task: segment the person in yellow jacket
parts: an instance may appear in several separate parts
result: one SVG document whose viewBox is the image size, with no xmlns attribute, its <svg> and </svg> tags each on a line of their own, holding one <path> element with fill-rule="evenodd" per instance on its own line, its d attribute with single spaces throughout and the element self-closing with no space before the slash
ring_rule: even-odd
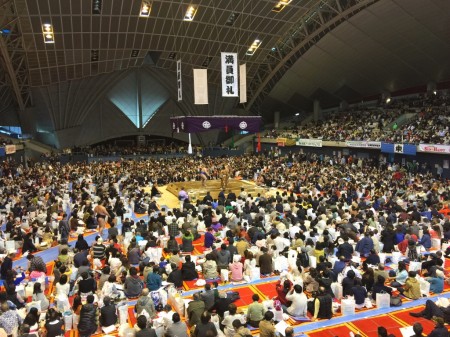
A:
<svg viewBox="0 0 450 337">
<path fill-rule="evenodd" d="M 421 298 L 420 284 L 416 277 L 416 272 L 414 271 L 409 271 L 408 276 L 404 285 L 403 288 L 398 288 L 399 291 L 404 295 L 409 298 L 414 300 L 417 299 Z"/>
</svg>

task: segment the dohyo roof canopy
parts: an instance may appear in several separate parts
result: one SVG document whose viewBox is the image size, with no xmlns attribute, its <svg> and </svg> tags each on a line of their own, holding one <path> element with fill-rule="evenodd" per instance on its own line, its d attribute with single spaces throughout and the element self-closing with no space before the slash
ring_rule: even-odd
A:
<svg viewBox="0 0 450 337">
<path fill-rule="evenodd" d="M 194 117 L 174 117 L 170 118 L 171 125 L 174 132 L 187 132 L 191 133 L 202 132 L 216 129 L 235 130 L 252 132 L 253 133 L 259 132 L 259 129 L 262 122 L 262 116 L 196 116 Z"/>
</svg>

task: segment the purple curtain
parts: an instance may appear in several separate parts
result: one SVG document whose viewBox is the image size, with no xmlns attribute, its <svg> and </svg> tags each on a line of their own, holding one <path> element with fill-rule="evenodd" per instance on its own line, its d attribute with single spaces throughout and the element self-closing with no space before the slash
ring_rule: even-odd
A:
<svg viewBox="0 0 450 337">
<path fill-rule="evenodd" d="M 216 129 L 247 131 L 253 133 L 259 132 L 259 130 L 262 120 L 261 116 L 197 116 L 193 117 L 172 117 L 170 120 L 173 132 L 186 132 L 193 133 L 206 131 Z"/>
</svg>

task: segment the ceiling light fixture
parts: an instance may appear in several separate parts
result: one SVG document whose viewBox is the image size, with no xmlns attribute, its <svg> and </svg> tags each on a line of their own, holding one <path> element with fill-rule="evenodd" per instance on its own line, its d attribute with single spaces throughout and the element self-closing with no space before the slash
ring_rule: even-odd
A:
<svg viewBox="0 0 450 337">
<path fill-rule="evenodd" d="M 281 0 L 273 7 L 272 11 L 278 13 L 282 11 L 287 5 L 289 5 L 292 0 Z"/>
<path fill-rule="evenodd" d="M 148 17 L 150 16 L 151 8 L 151 3 L 150 3 L 147 1 L 143 1 L 141 7 L 140 13 L 140 17 Z"/>
<path fill-rule="evenodd" d="M 207 57 L 202 64 L 202 68 L 203 67 L 207 68 L 209 65 L 212 59 L 212 57 Z"/>
<path fill-rule="evenodd" d="M 170 52 L 168 56 L 169 57 L 167 58 L 172 60 L 176 58 L 177 53 L 173 52 Z"/>
<path fill-rule="evenodd" d="M 183 20 L 186 21 L 193 21 L 194 18 L 197 11 L 197 8 L 195 6 L 191 5 L 190 5 L 186 12 L 186 13 Z"/>
<path fill-rule="evenodd" d="M 91 61 L 93 62 L 97 62 L 99 59 L 99 50 L 91 50 Z"/>
<path fill-rule="evenodd" d="M 136 49 L 134 49 L 133 51 L 132 49 L 131 56 L 133 58 L 137 58 L 139 55 L 140 50 Z"/>
<path fill-rule="evenodd" d="M 387 98 L 386 101 L 386 103 L 390 103 L 391 102 L 391 98 Z"/>
<path fill-rule="evenodd" d="M 102 4 L 102 0 L 93 0 L 92 3 L 92 13 L 95 14 L 99 15 L 101 14 Z"/>
<path fill-rule="evenodd" d="M 46 23 L 42 25 L 42 29 L 44 38 L 44 43 L 48 44 L 52 43 L 56 43 L 55 42 L 52 24 Z"/>
<path fill-rule="evenodd" d="M 240 13 L 234 12 L 232 12 L 227 20 L 225 24 L 228 26 L 233 26 Z"/>
<path fill-rule="evenodd" d="M 296 113 L 295 116 L 299 116 L 300 114 L 301 113 Z"/>
<path fill-rule="evenodd" d="M 254 55 L 254 54 L 259 47 L 261 45 L 262 41 L 258 39 L 255 39 L 254 41 L 245 54 L 250 56 Z"/>
</svg>

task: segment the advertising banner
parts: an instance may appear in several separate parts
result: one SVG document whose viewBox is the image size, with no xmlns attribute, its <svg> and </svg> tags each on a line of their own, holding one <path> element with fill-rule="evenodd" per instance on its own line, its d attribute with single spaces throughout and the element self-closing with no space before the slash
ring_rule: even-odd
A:
<svg viewBox="0 0 450 337">
<path fill-rule="evenodd" d="M 322 140 L 318 139 L 297 139 L 296 144 L 298 146 L 316 147 L 322 147 Z"/>
</svg>

